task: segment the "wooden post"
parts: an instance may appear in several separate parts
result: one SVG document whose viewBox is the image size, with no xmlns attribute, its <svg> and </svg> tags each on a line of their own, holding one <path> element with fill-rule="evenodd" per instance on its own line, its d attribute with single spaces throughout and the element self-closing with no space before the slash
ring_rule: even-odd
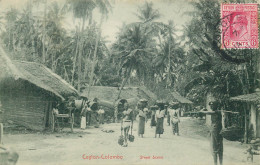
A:
<svg viewBox="0 0 260 165">
<path fill-rule="evenodd" d="M 4 124 L 0 123 L 0 145 L 3 144 L 3 125 Z"/>
<path fill-rule="evenodd" d="M 247 106 L 244 106 L 244 110 L 245 120 L 245 126 L 244 139 L 244 143 L 248 144 L 246 143 L 248 143 L 248 138 L 247 140 L 248 134 L 248 129 L 247 116 L 247 111 L 246 113 L 247 109 L 246 110 Z"/>
</svg>

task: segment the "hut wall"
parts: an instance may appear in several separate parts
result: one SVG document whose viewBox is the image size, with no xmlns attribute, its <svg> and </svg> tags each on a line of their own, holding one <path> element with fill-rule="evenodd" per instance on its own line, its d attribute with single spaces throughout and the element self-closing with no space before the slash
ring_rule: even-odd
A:
<svg viewBox="0 0 260 165">
<path fill-rule="evenodd" d="M 254 104 L 251 104 L 250 113 L 250 124 L 252 124 L 254 132 L 254 136 L 256 136 L 256 132 L 257 134 L 256 129 L 256 108 Z"/>
<path fill-rule="evenodd" d="M 260 137 L 260 110 L 257 110 L 256 113 L 256 137 Z"/>
<path fill-rule="evenodd" d="M 47 115 L 50 103 L 49 98 L 45 96 L 44 92 L 40 89 L 33 85 L 25 81 L 18 80 L 20 81 L 9 81 L 4 84 L 1 84 L 1 90 L 0 97 L 2 105 L 2 109 L 4 110 L 3 117 L 4 122 L 10 120 L 19 125 L 21 125 L 34 130 L 39 130 L 41 131 L 45 129 L 46 123 L 46 113 Z"/>
</svg>

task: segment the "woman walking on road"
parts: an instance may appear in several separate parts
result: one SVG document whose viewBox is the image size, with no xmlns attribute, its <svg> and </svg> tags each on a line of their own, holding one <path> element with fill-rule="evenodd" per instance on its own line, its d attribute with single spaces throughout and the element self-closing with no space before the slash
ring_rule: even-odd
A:
<svg viewBox="0 0 260 165">
<path fill-rule="evenodd" d="M 86 129 L 86 115 L 88 107 L 87 103 L 85 102 L 82 109 L 80 114 L 81 116 L 81 129 Z"/>
<path fill-rule="evenodd" d="M 157 136 L 158 133 L 159 135 L 159 139 L 160 137 L 160 135 L 163 134 L 164 131 L 163 124 L 165 113 L 164 107 L 163 106 L 159 106 L 159 110 L 156 111 L 156 116 L 155 114 L 156 118 L 156 124 L 155 139 Z"/>
<path fill-rule="evenodd" d="M 145 127 L 146 115 L 144 109 L 139 109 L 139 115 L 138 113 L 139 118 L 138 129 L 138 135 L 142 137 L 143 139 L 144 130 L 145 132 Z"/>
<path fill-rule="evenodd" d="M 179 117 L 180 119 L 179 114 L 179 106 L 177 102 L 176 104 L 172 104 L 171 109 L 169 109 L 170 116 L 171 120 L 171 123 L 172 127 L 173 135 L 177 134 L 179 137 L 179 124 L 180 120 Z"/>
<path fill-rule="evenodd" d="M 156 110 L 159 108 L 156 106 L 151 106 L 151 121 L 150 125 L 151 127 L 156 126 L 156 117 L 155 119 Z"/>
</svg>

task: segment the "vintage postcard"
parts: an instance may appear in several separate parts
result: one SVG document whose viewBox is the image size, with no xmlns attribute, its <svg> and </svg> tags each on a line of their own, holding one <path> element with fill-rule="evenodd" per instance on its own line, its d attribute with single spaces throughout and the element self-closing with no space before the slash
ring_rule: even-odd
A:
<svg viewBox="0 0 260 165">
<path fill-rule="evenodd" d="M 54 0 L 0 0 L 0 165 L 121 165 L 249 165 L 260 165 L 260 76 L 259 21 L 259 0 Z"/>
</svg>

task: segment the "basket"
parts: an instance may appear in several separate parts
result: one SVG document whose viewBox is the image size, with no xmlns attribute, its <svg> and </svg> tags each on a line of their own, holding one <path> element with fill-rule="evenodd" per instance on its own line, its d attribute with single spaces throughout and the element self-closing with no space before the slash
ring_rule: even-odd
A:
<svg viewBox="0 0 260 165">
<path fill-rule="evenodd" d="M 17 161 L 19 157 L 18 153 L 12 150 L 10 150 L 2 146 L 1 145 L 0 143 L 0 165 L 6 165 L 10 163 L 11 162 L 15 164 L 16 164 Z"/>
<path fill-rule="evenodd" d="M 135 135 L 129 135 L 128 139 L 129 139 L 130 142 L 134 142 L 135 137 L 133 136 Z"/>
<path fill-rule="evenodd" d="M 124 136 L 123 135 L 119 136 L 118 143 L 118 144 L 122 146 L 124 143 Z"/>
<path fill-rule="evenodd" d="M 243 130 L 241 128 L 235 127 L 229 127 L 224 129 L 220 132 L 223 137 L 228 140 L 232 141 L 236 141 L 242 138 L 243 134 Z"/>
</svg>

